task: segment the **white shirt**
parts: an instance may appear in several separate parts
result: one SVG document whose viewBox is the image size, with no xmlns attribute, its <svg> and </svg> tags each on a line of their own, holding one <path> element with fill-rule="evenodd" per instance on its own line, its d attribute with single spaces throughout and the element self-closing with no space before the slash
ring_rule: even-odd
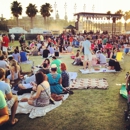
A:
<svg viewBox="0 0 130 130">
<path fill-rule="evenodd" d="M 14 39 L 15 37 L 15 35 L 13 33 L 11 36 L 11 39 Z"/>
<path fill-rule="evenodd" d="M 6 69 L 8 65 L 8 63 L 6 61 L 2 60 L 0 60 L 0 68 Z"/>
</svg>

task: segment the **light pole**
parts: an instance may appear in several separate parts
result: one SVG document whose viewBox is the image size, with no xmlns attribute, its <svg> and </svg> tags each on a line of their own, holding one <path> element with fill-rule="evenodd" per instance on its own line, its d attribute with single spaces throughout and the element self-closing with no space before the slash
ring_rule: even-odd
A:
<svg viewBox="0 0 130 130">
<path fill-rule="evenodd" d="M 84 4 L 83 6 L 83 10 L 85 13 L 86 9 L 86 4 Z"/>
<path fill-rule="evenodd" d="M 56 19 L 56 13 L 57 5 L 55 1 L 54 5 L 55 13 L 55 21 Z"/>
<path fill-rule="evenodd" d="M 64 7 L 65 11 L 65 15 L 66 14 L 67 4 L 65 3 Z"/>
<path fill-rule="evenodd" d="M 75 2 L 74 9 L 74 13 L 76 13 L 77 6 Z"/>
<path fill-rule="evenodd" d="M 67 4 L 65 2 L 64 6 L 65 12 L 65 20 L 67 20 L 67 14 L 66 10 L 67 8 Z"/>
<path fill-rule="evenodd" d="M 74 9 L 74 15 L 76 13 L 77 6 L 75 2 Z M 75 15 L 74 18 L 74 22 L 76 18 L 75 19 Z"/>
<path fill-rule="evenodd" d="M 95 6 L 93 4 L 92 8 L 93 14 L 94 12 Z M 93 18 L 93 22 L 92 20 L 93 27 L 94 29 L 94 23 L 93 25 L 94 20 L 94 16 Z"/>
<path fill-rule="evenodd" d="M 94 12 L 95 6 L 93 4 L 92 8 L 93 14 Z"/>
</svg>

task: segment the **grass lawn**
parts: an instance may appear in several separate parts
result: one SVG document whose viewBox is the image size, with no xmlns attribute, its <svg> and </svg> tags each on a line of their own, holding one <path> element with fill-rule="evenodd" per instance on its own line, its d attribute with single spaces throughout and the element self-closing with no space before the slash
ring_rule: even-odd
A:
<svg viewBox="0 0 130 130">
<path fill-rule="evenodd" d="M 117 86 L 116 83 L 120 84 L 125 82 L 124 78 L 127 71 L 129 71 L 130 61 L 130 60 L 129 56 L 125 56 L 124 63 L 121 63 L 121 67 L 123 68 L 122 72 L 113 73 L 109 73 L 87 74 L 81 74 L 78 69 L 83 67 L 73 66 L 71 65 L 72 61 L 69 55 L 62 55 L 62 59 L 61 57 L 62 62 L 66 63 L 69 71 L 73 72 L 74 71 L 78 73 L 78 78 L 106 78 L 110 87 L 106 90 L 93 89 L 81 90 L 74 90 L 74 94 L 70 96 L 67 100 L 65 100 L 61 106 L 53 110 L 46 114 L 46 116 L 38 118 L 32 119 L 29 118 L 28 115 L 20 114 L 16 115 L 17 119 L 18 117 L 20 122 L 13 127 L 8 127 L 8 126 L 0 130 L 124 130 L 125 125 L 129 123 L 124 121 L 124 111 L 126 108 L 126 100 L 122 98 L 119 94 L 120 86 Z M 33 60 L 37 65 L 41 63 L 43 59 L 39 56 L 34 56 L 36 57 L 30 57 L 30 60 Z M 15 42 L 14 45 L 17 45 L 17 42 Z"/>
</svg>

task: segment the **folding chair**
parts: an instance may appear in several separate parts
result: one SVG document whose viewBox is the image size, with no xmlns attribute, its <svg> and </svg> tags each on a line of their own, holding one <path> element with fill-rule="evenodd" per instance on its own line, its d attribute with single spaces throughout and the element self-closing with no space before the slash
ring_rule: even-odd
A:
<svg viewBox="0 0 130 130">
<path fill-rule="evenodd" d="M 32 61 L 25 61 L 27 62 L 22 62 L 19 64 L 21 68 L 22 73 L 25 73 L 32 72 L 32 67 L 34 66 L 34 62 Z"/>
<path fill-rule="evenodd" d="M 124 56 L 123 58 L 123 52 L 117 52 L 116 59 L 116 60 L 120 62 L 121 61 L 125 61 L 123 60 Z"/>
</svg>

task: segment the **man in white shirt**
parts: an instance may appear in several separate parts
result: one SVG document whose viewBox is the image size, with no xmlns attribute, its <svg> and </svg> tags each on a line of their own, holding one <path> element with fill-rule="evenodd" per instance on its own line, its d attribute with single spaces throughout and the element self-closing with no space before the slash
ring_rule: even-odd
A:
<svg viewBox="0 0 130 130">
<path fill-rule="evenodd" d="M 13 34 L 10 35 L 11 39 L 12 44 L 13 43 L 15 38 L 15 35 Z"/>
<path fill-rule="evenodd" d="M 87 62 L 88 64 L 88 68 L 91 73 L 91 69 L 92 55 L 91 44 L 90 40 L 89 42 L 90 37 L 89 35 L 86 40 L 82 43 L 82 46 L 80 50 L 81 53 L 84 48 L 84 61 L 83 62 L 84 70 L 86 70 Z"/>
</svg>

